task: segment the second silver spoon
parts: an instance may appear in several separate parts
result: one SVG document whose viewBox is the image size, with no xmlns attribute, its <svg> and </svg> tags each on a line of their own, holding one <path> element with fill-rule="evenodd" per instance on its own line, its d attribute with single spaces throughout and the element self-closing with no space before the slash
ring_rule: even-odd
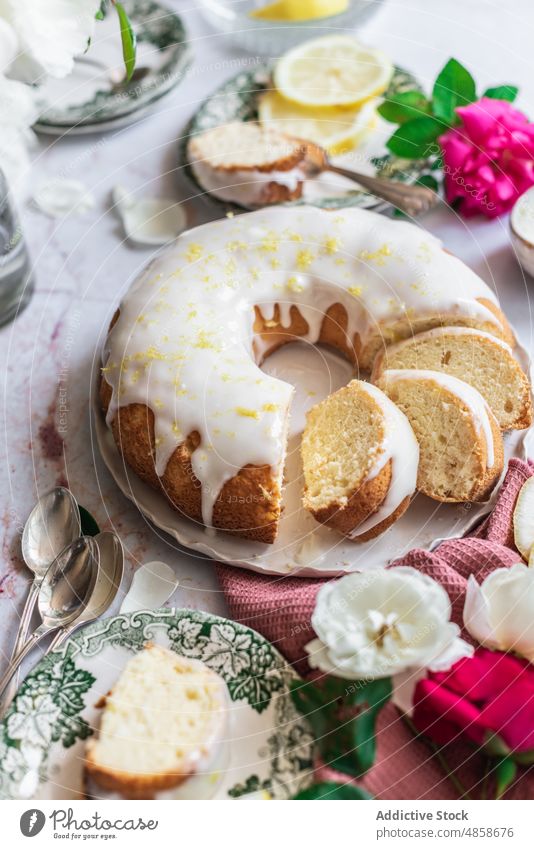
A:
<svg viewBox="0 0 534 849">
<path fill-rule="evenodd" d="M 78 617 L 89 601 L 97 578 L 99 559 L 98 547 L 92 537 L 80 537 L 63 551 L 52 563 L 43 579 L 38 596 L 38 605 L 42 623 L 32 634 L 9 664 L 8 668 L 0 680 L 0 699 L 25 657 L 45 636 L 68 625 Z"/>
<path fill-rule="evenodd" d="M 91 595 L 85 608 L 81 610 L 79 616 L 66 627 L 60 629 L 55 636 L 47 649 L 46 654 L 56 649 L 65 643 L 77 628 L 98 618 L 106 612 L 113 602 L 119 589 L 123 575 L 124 563 L 123 547 L 119 538 L 115 533 L 106 531 L 100 533 L 93 537 L 99 549 L 100 561 L 97 579 Z"/>
</svg>

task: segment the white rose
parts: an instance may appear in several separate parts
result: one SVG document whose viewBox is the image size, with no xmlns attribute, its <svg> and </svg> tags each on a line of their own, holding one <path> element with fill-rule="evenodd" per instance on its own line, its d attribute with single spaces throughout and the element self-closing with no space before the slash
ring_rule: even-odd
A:
<svg viewBox="0 0 534 849">
<path fill-rule="evenodd" d="M 518 563 L 509 568 L 501 568 L 494 571 L 479 585 L 473 576 L 469 578 L 463 615 L 466 628 L 477 641 L 488 648 L 506 651 L 511 649 L 534 663 L 534 570 L 522 563 Z"/>
<path fill-rule="evenodd" d="M 74 57 L 84 52 L 93 33 L 95 22 L 95 16 L 100 7 L 100 0 L 37 0 L 0 0 L 0 16 L 10 27 L 16 36 L 18 44 L 17 55 L 10 70 L 10 75 L 29 82 L 40 82 L 43 75 L 48 74 L 57 77 L 64 77 L 72 70 Z"/>
<path fill-rule="evenodd" d="M 461 657 L 472 654 L 472 647 L 459 638 L 459 627 L 450 621 L 451 605 L 446 591 L 432 579 L 411 567 L 382 568 L 366 572 L 353 573 L 322 587 L 318 594 L 312 620 L 312 625 L 318 637 L 306 646 L 310 666 L 345 679 L 376 679 L 398 674 L 412 668 L 447 669 Z"/>
</svg>

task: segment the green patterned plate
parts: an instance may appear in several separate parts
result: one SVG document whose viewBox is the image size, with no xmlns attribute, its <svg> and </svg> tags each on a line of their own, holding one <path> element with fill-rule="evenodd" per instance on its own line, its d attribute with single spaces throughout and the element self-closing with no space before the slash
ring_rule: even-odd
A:
<svg viewBox="0 0 534 849">
<path fill-rule="evenodd" d="M 191 54 L 182 20 L 172 10 L 152 0 L 122 0 L 137 36 L 137 57 L 136 68 L 132 81 L 113 83 L 113 74 L 124 75 L 117 16 L 110 10 L 102 22 L 96 24 L 94 37 L 89 50 L 76 61 L 73 73 L 61 80 L 49 79 L 38 90 L 37 98 L 41 114 L 35 126 L 36 131 L 52 134 L 61 134 L 68 130 L 70 134 L 94 132 L 125 125 L 135 120 L 162 96 L 183 79 L 191 61 Z"/>
<path fill-rule="evenodd" d="M 287 799 L 311 782 L 311 736 L 307 723 L 296 711 L 288 694 L 290 682 L 299 678 L 293 669 L 265 638 L 256 632 L 232 621 L 203 612 L 166 608 L 156 611 L 142 611 L 120 615 L 94 623 L 81 631 L 64 646 L 43 659 L 25 679 L 13 704 L 0 726 L 0 798 L 83 799 L 82 760 L 85 740 L 98 724 L 100 709 L 95 706 L 113 685 L 129 657 L 148 641 L 156 642 L 188 657 L 202 660 L 225 679 L 230 696 L 230 730 L 223 760 L 211 774 L 195 781 L 204 783 L 198 794 L 205 798 L 234 799 L 258 791 L 266 798 Z"/>
<path fill-rule="evenodd" d="M 241 72 L 223 84 L 202 104 L 188 125 L 180 142 L 179 159 L 189 179 L 203 196 L 206 192 L 196 179 L 188 161 L 187 146 L 190 137 L 219 125 L 235 121 L 253 121 L 258 119 L 258 96 L 271 86 L 272 63 L 265 63 Z M 352 167 L 388 178 L 412 183 L 428 171 L 425 163 L 400 159 L 387 152 L 383 145 L 384 134 L 375 132 L 366 147 L 363 163 L 356 150 L 357 166 L 352 163 Z M 328 188 L 333 181 L 326 176 L 315 181 L 308 181 L 309 195 L 294 203 L 300 204 L 305 203 L 333 209 L 355 206 L 380 211 L 390 208 L 388 204 L 359 189 L 337 191 L 329 197 Z M 421 90 L 421 86 L 412 74 L 397 67 L 384 97 L 390 97 L 395 93 L 414 88 Z M 241 209 L 235 205 L 210 196 L 211 200 L 228 208 Z M 350 156 L 342 163 L 347 167 L 351 167 Z M 392 125 L 387 125 L 386 134 L 391 132 Z"/>
</svg>

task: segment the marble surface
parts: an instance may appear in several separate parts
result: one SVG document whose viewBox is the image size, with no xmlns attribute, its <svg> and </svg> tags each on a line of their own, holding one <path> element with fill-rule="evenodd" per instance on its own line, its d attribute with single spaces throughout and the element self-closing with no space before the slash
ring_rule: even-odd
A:
<svg viewBox="0 0 534 849">
<path fill-rule="evenodd" d="M 82 179 L 96 196 L 96 207 L 82 217 L 52 221 L 23 201 L 19 210 L 35 267 L 36 293 L 29 307 L 12 325 L 0 329 L 0 357 L 4 367 L 0 509 L 2 533 L 2 560 L 0 567 L 0 653 L 4 659 L 11 648 L 14 630 L 30 577 L 20 557 L 20 530 L 38 494 L 59 483 L 67 483 L 81 503 L 94 514 L 102 528 L 115 528 L 124 542 L 126 554 L 125 591 L 138 564 L 162 558 L 175 568 L 180 582 L 171 602 L 224 614 L 225 606 L 211 563 L 178 549 L 175 543 L 151 527 L 118 490 L 99 457 L 91 429 L 89 401 L 91 371 L 105 331 L 121 294 L 153 252 L 125 243 L 118 220 L 111 210 L 111 189 L 119 182 L 129 190 L 174 197 L 186 203 L 191 226 L 218 215 L 220 210 L 203 199 L 193 197 L 177 166 L 176 151 L 181 132 L 191 114 L 216 85 L 252 60 L 250 56 L 230 46 L 203 21 L 191 2 L 167 2 L 183 14 L 195 54 L 195 63 L 183 82 L 161 101 L 152 115 L 131 127 L 104 134 L 59 140 L 41 137 L 34 159 L 30 187 L 52 176 Z M 454 54 L 475 73 L 479 86 L 508 82 L 521 84 L 520 105 L 534 117 L 533 26 L 530 0 L 519 0 L 505 5 L 487 0 L 447 0 L 389 0 L 361 32 L 362 38 L 388 52 L 397 63 L 412 69 L 428 85 L 448 57 Z M 530 293 L 534 283 L 520 271 L 510 244 L 507 219 L 465 221 L 443 207 L 424 218 L 420 224 L 442 237 L 449 248 L 473 266 L 495 290 L 527 349 L 533 349 Z"/>
</svg>

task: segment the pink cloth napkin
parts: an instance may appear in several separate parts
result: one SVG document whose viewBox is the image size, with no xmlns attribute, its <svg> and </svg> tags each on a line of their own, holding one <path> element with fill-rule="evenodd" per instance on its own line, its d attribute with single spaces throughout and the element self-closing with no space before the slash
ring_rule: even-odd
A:
<svg viewBox="0 0 534 849">
<path fill-rule="evenodd" d="M 467 579 L 472 573 L 479 581 L 496 568 L 509 567 L 520 559 L 513 542 L 512 514 L 519 491 L 525 480 L 534 474 L 534 462 L 512 459 L 493 511 L 471 536 L 444 542 L 433 552 L 415 548 L 392 565 L 411 565 L 438 581 L 448 591 L 453 610 L 452 619 L 461 626 Z M 257 630 L 270 640 L 301 674 L 309 673 L 304 646 L 314 636 L 310 621 L 317 592 L 326 580 L 259 575 L 217 563 L 217 573 L 233 619 Z M 381 714 L 378 722 L 376 763 L 359 783 L 375 796 L 384 799 L 455 799 L 461 795 L 425 742 L 416 739 L 394 705 L 388 704 Z M 456 773 L 473 798 L 480 798 L 486 759 L 471 748 L 459 742 L 440 749 L 448 764 Z M 534 797 L 534 769 L 525 770 L 507 793 L 507 798 L 525 799 Z M 317 780 L 335 780 L 344 782 L 350 779 L 322 765 L 318 769 Z"/>
</svg>

